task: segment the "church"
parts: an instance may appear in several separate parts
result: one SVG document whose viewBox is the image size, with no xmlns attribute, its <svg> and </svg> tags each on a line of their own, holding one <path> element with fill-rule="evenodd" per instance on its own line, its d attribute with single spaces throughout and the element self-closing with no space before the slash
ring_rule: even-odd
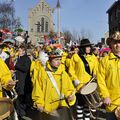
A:
<svg viewBox="0 0 120 120">
<path fill-rule="evenodd" d="M 54 22 L 53 17 L 54 9 L 44 0 L 40 0 L 38 4 L 33 8 L 30 8 L 29 10 L 28 23 L 28 27 L 29 39 L 33 44 L 37 44 L 39 42 L 43 43 L 44 41 L 45 36 L 48 35 L 50 31 L 54 31 Z"/>
</svg>

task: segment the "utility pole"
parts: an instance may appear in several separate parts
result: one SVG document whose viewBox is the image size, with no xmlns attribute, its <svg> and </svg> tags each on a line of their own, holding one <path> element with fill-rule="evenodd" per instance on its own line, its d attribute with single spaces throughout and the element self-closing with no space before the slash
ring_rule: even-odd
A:
<svg viewBox="0 0 120 120">
<path fill-rule="evenodd" d="M 58 33 L 58 38 L 59 44 L 61 44 L 60 37 L 60 1 L 58 0 L 57 3 L 56 7 L 57 9 L 57 33 L 58 31 L 57 35 Z"/>
</svg>

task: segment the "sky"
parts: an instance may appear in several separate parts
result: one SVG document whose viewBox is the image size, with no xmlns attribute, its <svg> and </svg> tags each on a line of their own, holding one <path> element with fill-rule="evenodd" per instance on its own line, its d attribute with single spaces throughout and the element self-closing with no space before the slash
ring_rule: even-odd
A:
<svg viewBox="0 0 120 120">
<path fill-rule="evenodd" d="M 79 34 L 79 35 L 85 33 L 87 37 L 88 37 L 95 43 L 99 41 L 100 41 L 101 38 L 104 37 L 104 33 L 108 31 L 108 16 L 106 12 L 111 5 L 116 1 L 114 0 L 60 0 L 61 6 L 61 14 L 60 12 L 61 18 L 61 31 L 66 30 L 64 29 L 69 30 L 73 33 L 75 32 Z M 28 26 L 28 14 L 29 8 L 33 8 L 40 0 L 15 0 L 14 5 L 15 5 L 16 15 L 17 16 L 19 16 L 22 24 L 25 29 L 27 30 Z M 54 9 L 58 0 L 46 0 L 46 2 L 52 6 Z M 56 9 L 53 16 L 54 16 L 55 27 L 56 25 L 57 27 L 57 18 Z M 55 29 L 56 31 L 56 26 Z"/>
</svg>

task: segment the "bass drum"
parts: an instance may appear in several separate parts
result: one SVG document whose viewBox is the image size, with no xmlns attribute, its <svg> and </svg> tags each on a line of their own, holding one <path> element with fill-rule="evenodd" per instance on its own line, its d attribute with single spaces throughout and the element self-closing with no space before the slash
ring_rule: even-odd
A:
<svg viewBox="0 0 120 120">
<path fill-rule="evenodd" d="M 14 110 L 13 104 L 11 100 L 7 98 L 0 98 L 0 120 L 1 120 L 5 119 L 10 118 L 11 115 L 13 114 Z"/>
<path fill-rule="evenodd" d="M 63 107 L 59 108 L 60 109 L 54 111 L 49 114 L 48 114 L 44 112 L 42 112 L 42 113 L 35 109 L 31 109 L 28 113 L 30 114 L 27 116 L 33 120 L 74 120 L 73 115 L 72 117 L 72 113 L 70 109 L 66 107 Z"/>
</svg>

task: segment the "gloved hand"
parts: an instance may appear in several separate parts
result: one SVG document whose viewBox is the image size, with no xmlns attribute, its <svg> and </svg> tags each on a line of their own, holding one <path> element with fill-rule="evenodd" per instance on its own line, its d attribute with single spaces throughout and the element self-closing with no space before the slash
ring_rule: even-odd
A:
<svg viewBox="0 0 120 120">
<path fill-rule="evenodd" d="M 75 80 L 73 83 L 76 88 L 80 83 L 80 81 L 79 80 Z"/>
</svg>

